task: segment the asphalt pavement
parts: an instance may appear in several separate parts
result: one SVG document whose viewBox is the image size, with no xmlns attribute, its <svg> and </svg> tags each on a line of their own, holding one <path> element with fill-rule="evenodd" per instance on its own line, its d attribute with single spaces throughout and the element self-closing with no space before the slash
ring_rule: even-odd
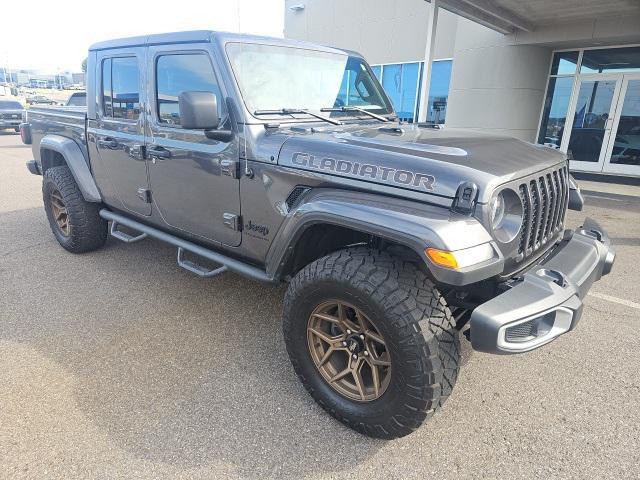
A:
<svg viewBox="0 0 640 480">
<path fill-rule="evenodd" d="M 400 479 L 542 478 L 637 479 L 640 473 L 640 188 L 624 188 L 625 195 L 602 193 L 588 196 L 585 212 L 570 212 L 568 225 L 575 227 L 587 215 L 599 220 L 609 233 L 619 254 L 613 272 L 592 288 L 578 329 L 537 351 L 517 356 L 493 356 L 465 350 L 465 360 L 453 396 L 433 418 L 411 436 L 388 442 L 366 438 L 342 426 L 317 406 L 298 383 L 287 357 L 280 328 L 283 288 L 264 286 L 231 273 L 205 281 L 177 267 L 174 249 L 150 239 L 129 246 L 111 238 L 103 250 L 75 256 L 59 247 L 50 231 L 42 206 L 41 178 L 28 173 L 24 162 L 32 157 L 30 148 L 21 144 L 18 134 L 0 132 L 0 478 L 99 478 L 191 478 Z"/>
</svg>

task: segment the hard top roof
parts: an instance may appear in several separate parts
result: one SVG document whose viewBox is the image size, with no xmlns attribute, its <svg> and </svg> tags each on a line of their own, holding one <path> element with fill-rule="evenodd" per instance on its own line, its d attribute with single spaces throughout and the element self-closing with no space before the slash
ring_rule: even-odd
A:
<svg viewBox="0 0 640 480">
<path fill-rule="evenodd" d="M 260 43 L 285 46 L 306 48 L 334 53 L 354 53 L 347 51 L 319 45 L 308 42 L 288 39 L 245 34 L 204 30 L 198 30 L 196 31 L 174 32 L 116 39 L 95 43 L 88 48 L 93 51 L 141 46 L 184 43 L 218 42 L 222 44 L 229 42 L 237 42 Z"/>
</svg>

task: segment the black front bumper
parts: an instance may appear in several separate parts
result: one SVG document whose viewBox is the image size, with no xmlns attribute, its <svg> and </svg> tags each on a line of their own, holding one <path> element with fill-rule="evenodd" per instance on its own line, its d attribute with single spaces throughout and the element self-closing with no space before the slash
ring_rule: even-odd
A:
<svg viewBox="0 0 640 480">
<path fill-rule="evenodd" d="M 475 350 L 491 353 L 503 354 L 520 353 L 535 349 L 551 341 L 576 327 L 582 313 L 582 301 L 593 283 L 610 272 L 616 256 L 606 232 L 594 221 L 587 218 L 584 223 L 569 239 L 558 246 L 552 256 L 527 271 L 520 280 L 505 292 L 477 307 L 472 313 L 470 321 L 470 332 L 472 345 Z"/>
</svg>

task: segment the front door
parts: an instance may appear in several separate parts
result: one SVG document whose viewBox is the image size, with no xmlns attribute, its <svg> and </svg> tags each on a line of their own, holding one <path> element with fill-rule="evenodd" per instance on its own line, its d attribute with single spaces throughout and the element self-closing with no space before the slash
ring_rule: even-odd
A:
<svg viewBox="0 0 640 480">
<path fill-rule="evenodd" d="M 569 155 L 571 170 L 632 175 L 640 175 L 640 74 L 598 74 L 583 77 L 579 80 L 577 94 L 567 119 L 567 125 L 571 125 L 571 130 L 566 132 L 563 139 L 562 148 Z"/>
<path fill-rule="evenodd" d="M 621 85 L 621 79 L 619 75 L 608 75 L 592 75 L 580 79 L 578 84 L 577 95 L 567 119 L 566 125 L 571 127 L 571 131 L 565 132 L 561 149 L 567 152 L 572 170 L 601 172 L 603 167 L 607 149 L 612 130 L 617 101 Z"/>
<path fill-rule="evenodd" d="M 144 133 L 144 109 L 143 68 L 145 57 L 145 48 L 131 48 L 127 49 L 109 51 L 98 58 L 101 80 L 99 87 L 101 91 L 95 133 L 96 145 L 102 167 L 109 178 L 112 189 L 106 189 L 107 195 L 114 197 L 105 199 L 110 204 L 141 215 L 151 215 L 147 168 L 144 153 L 145 140 Z"/>
<path fill-rule="evenodd" d="M 166 224 L 196 236 L 231 246 L 238 246 L 241 241 L 239 161 L 238 140 L 237 136 L 228 141 L 220 141 L 207 138 L 203 131 L 185 129 L 181 127 L 178 100 L 180 93 L 186 91 L 207 91 L 216 93 L 221 123 L 225 128 L 230 128 L 230 121 L 225 104 L 225 96 L 215 72 L 215 63 L 210 50 L 210 44 L 191 45 L 186 50 L 183 45 L 149 47 L 149 73 L 148 94 L 151 106 L 147 152 L 149 163 L 149 175 L 154 203 Z"/>
</svg>

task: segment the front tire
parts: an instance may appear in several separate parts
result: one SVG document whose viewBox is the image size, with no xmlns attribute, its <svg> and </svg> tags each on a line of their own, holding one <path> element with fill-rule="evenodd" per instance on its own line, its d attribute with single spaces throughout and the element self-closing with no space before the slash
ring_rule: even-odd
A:
<svg viewBox="0 0 640 480">
<path fill-rule="evenodd" d="M 368 436 L 389 439 L 405 436 L 417 428 L 444 403 L 453 389 L 459 370 L 459 341 L 453 318 L 443 298 L 425 273 L 415 264 L 395 257 L 386 252 L 359 247 L 338 251 L 311 263 L 293 278 L 285 296 L 283 329 L 288 352 L 296 373 L 307 390 L 322 407 L 341 422 Z"/>
<path fill-rule="evenodd" d="M 82 253 L 92 251 L 102 247 L 106 243 L 107 233 L 107 222 L 99 216 L 99 204 L 85 201 L 83 196 L 71 172 L 67 166 L 58 166 L 47 169 L 43 178 L 43 199 L 46 213 L 51 229 L 61 246 L 72 253 Z"/>
</svg>

